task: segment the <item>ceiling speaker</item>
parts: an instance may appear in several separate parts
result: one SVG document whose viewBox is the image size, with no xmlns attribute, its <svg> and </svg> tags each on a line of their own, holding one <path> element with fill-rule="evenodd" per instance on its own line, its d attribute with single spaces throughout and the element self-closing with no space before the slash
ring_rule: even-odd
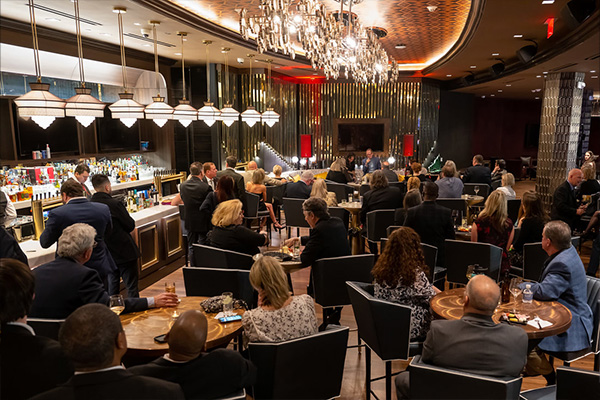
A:
<svg viewBox="0 0 600 400">
<path fill-rule="evenodd" d="M 461 78 L 460 81 L 461 85 L 464 86 L 469 86 L 474 82 L 475 76 L 473 73 L 470 74 Z"/>
<path fill-rule="evenodd" d="M 571 0 L 562 8 L 561 13 L 562 18 L 567 26 L 571 29 L 574 29 L 585 20 L 592 14 L 595 8 L 595 4 L 594 0 Z"/>
<path fill-rule="evenodd" d="M 495 77 L 503 73 L 505 69 L 505 64 L 501 62 L 500 62 L 493 65 L 489 68 L 490 74 L 491 72 L 492 77 Z"/>
<path fill-rule="evenodd" d="M 536 55 L 537 51 L 537 46 L 535 45 L 529 45 L 523 47 L 516 52 L 516 54 L 518 58 L 521 62 L 525 64 L 529 62 Z"/>
</svg>

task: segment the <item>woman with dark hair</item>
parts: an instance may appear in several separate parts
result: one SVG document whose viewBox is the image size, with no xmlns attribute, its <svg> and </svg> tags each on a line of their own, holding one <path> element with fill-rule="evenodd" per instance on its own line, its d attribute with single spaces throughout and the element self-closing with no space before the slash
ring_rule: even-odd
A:
<svg viewBox="0 0 600 400">
<path fill-rule="evenodd" d="M 416 206 L 422 203 L 422 197 L 418 189 L 413 189 L 408 191 L 403 200 L 403 208 L 396 208 L 394 220 L 395 225 L 400 226 L 404 225 L 408 209 L 412 207 Z"/>
<path fill-rule="evenodd" d="M 368 212 L 383 209 L 395 209 L 401 207 L 402 195 L 400 189 L 397 187 L 390 187 L 387 179 L 382 170 L 376 170 L 372 175 L 370 186 L 371 190 L 365 193 L 363 197 L 363 204 L 360 213 L 360 220 L 363 225 L 366 225 L 366 216 Z"/>
<path fill-rule="evenodd" d="M 531 243 L 541 242 L 544 225 L 550 220 L 549 216 L 545 209 L 541 197 L 534 191 L 530 190 L 523 193 L 521 206 L 519 213 L 518 222 L 517 226 L 520 230 L 519 236 L 512 246 L 512 251 L 508 252 L 511 265 L 517 267 L 522 267 L 523 261 L 523 245 Z"/>
<path fill-rule="evenodd" d="M 346 158 L 346 167 L 348 172 L 353 176 L 354 176 L 356 167 L 355 155 L 354 153 L 350 153 Z"/>
<path fill-rule="evenodd" d="M 506 165 L 506 161 L 503 159 L 497 159 L 495 163 L 495 167 L 493 171 L 492 170 L 491 178 L 492 182 L 501 180 L 503 175 L 507 174 Z"/>
<path fill-rule="evenodd" d="M 429 304 L 430 300 L 439 290 L 435 289 L 427 279 L 428 270 L 421 247 L 419 235 L 412 229 L 408 227 L 400 227 L 389 236 L 384 250 L 371 271 L 374 278 L 374 296 L 377 298 L 398 303 L 411 307 L 412 311 L 410 331 L 411 340 L 425 339 L 432 318 Z"/>
<path fill-rule="evenodd" d="M 215 191 L 209 193 L 200 208 L 202 222 L 201 222 L 202 233 L 206 234 L 208 232 L 212 229 L 211 218 L 218 204 L 235 198 L 234 185 L 234 181 L 230 176 L 224 175 L 217 181 Z"/>
</svg>

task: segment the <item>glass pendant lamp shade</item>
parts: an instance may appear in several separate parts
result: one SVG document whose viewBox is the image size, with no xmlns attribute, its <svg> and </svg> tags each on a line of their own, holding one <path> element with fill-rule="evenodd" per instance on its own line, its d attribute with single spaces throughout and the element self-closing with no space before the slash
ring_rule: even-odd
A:
<svg viewBox="0 0 600 400">
<path fill-rule="evenodd" d="M 242 121 L 246 122 L 250 127 L 254 126 L 257 122 L 259 122 L 261 118 L 261 115 L 253 106 L 249 106 L 245 112 L 241 113 L 241 117 Z"/>
<path fill-rule="evenodd" d="M 34 122 L 44 129 L 50 126 L 56 117 L 65 117 L 65 106 L 66 102 L 58 97 L 49 92 L 49 84 L 38 82 L 29 83 L 31 91 L 19 97 L 14 100 L 18 108 L 18 115 L 24 118 L 31 117 Z"/>
<path fill-rule="evenodd" d="M 273 127 L 279 120 L 280 115 L 274 111 L 274 109 L 269 107 L 262 115 L 261 117 L 263 122 L 267 124 L 269 127 Z"/>
<path fill-rule="evenodd" d="M 67 117 L 75 117 L 79 123 L 86 127 L 88 127 L 93 122 L 95 118 L 102 118 L 104 115 L 104 109 L 106 105 L 91 95 L 91 88 L 79 87 L 75 89 L 76 93 L 77 94 L 66 100 L 65 113 Z"/>
<path fill-rule="evenodd" d="M 173 119 L 178 120 L 184 127 L 188 127 L 191 123 L 193 121 L 198 119 L 198 112 L 195 108 L 190 105 L 188 100 L 179 100 L 179 104 L 174 109 L 173 115 Z"/>
<path fill-rule="evenodd" d="M 133 93 L 120 93 L 119 95 L 120 99 L 116 102 L 109 106 L 113 119 L 120 119 L 129 129 L 136 121 L 136 119 L 144 119 L 144 106 L 133 99 Z"/>
<path fill-rule="evenodd" d="M 209 127 L 213 125 L 215 121 L 219 120 L 221 115 L 221 111 L 213 106 L 213 103 L 209 102 L 204 102 L 204 106 L 198 110 L 198 119 L 204 121 Z"/>
<path fill-rule="evenodd" d="M 157 97 L 153 97 L 153 103 L 149 104 L 145 109 L 145 114 L 146 118 L 154 121 L 159 127 L 163 127 L 167 120 L 173 119 L 173 115 L 174 109 L 170 106 L 164 102 L 165 98 L 160 96 L 155 96 Z"/>
<path fill-rule="evenodd" d="M 235 122 L 238 120 L 240 114 L 237 110 L 233 109 L 231 104 L 225 104 L 224 108 L 220 110 L 220 117 L 217 119 L 223 121 L 224 124 L 229 127 Z"/>
</svg>

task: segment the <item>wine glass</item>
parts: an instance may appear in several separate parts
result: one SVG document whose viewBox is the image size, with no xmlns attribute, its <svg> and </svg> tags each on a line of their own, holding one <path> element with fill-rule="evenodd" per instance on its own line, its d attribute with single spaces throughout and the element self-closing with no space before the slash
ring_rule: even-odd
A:
<svg viewBox="0 0 600 400">
<path fill-rule="evenodd" d="M 521 294 L 522 290 L 520 287 L 520 285 L 522 282 L 521 278 L 513 278 L 511 281 L 509 289 L 514 298 L 513 307 L 513 313 L 517 313 L 515 308 L 517 300 L 517 297 Z"/>
<path fill-rule="evenodd" d="M 110 310 L 114 312 L 115 314 L 120 315 L 124 309 L 124 307 L 125 309 L 123 296 L 119 294 L 120 295 L 114 295 L 110 296 L 109 302 L 109 306 Z"/>
<path fill-rule="evenodd" d="M 477 196 L 480 190 L 479 186 L 477 185 L 475 186 L 474 187 L 474 191 L 476 196 Z"/>
</svg>

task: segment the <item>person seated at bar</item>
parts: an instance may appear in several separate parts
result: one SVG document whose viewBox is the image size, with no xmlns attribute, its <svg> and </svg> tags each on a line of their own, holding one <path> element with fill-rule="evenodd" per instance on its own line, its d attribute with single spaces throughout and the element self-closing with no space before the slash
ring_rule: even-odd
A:
<svg viewBox="0 0 600 400">
<path fill-rule="evenodd" d="M 216 349 L 209 352 L 202 352 L 207 338 L 207 329 L 208 323 L 205 315 L 200 310 L 190 310 L 181 314 L 165 337 L 169 346 L 168 353 L 147 364 L 134 366 L 127 370 L 133 374 L 156 378 L 179 384 L 183 390 L 186 400 L 199 399 L 214 399 L 226 397 L 252 385 L 256 378 L 256 369 L 250 361 L 243 358 L 239 352 L 222 348 Z"/>
<path fill-rule="evenodd" d="M 441 173 L 439 179 L 435 182 L 439 188 L 439 198 L 461 198 L 463 191 L 464 185 L 462 181 L 458 176 L 455 163 L 449 159 L 442 168 Z"/>
<path fill-rule="evenodd" d="M 421 181 L 418 177 L 414 176 L 407 179 L 407 191 L 413 190 L 417 190 L 420 191 Z"/>
<path fill-rule="evenodd" d="M 431 285 L 426 276 L 428 270 L 421 247 L 419 235 L 412 229 L 408 227 L 399 227 L 389 237 L 384 250 L 373 267 L 372 273 L 374 280 L 374 297 L 410 306 L 412 310 L 411 318 L 410 337 L 412 341 L 424 340 L 432 318 L 429 303 L 430 299 L 439 291 Z"/>
<path fill-rule="evenodd" d="M 59 334 L 59 341 L 65 353 L 75 366 L 75 375 L 63 385 L 34 397 L 35 400 L 59 399 L 63 400 L 88 399 L 145 399 L 185 399 L 180 385 L 155 378 L 134 375 L 121 365 L 121 360 L 127 350 L 127 341 L 119 317 L 106 306 L 98 304 L 88 304 L 74 311 L 65 321 Z"/>
<path fill-rule="evenodd" d="M 497 159 L 495 162 L 495 166 L 492 172 L 491 173 L 491 180 L 492 182 L 499 181 L 501 180 L 503 176 L 507 173 L 506 166 L 506 161 L 503 159 Z"/>
<path fill-rule="evenodd" d="M 346 165 L 346 161 L 342 156 L 332 163 L 326 177 L 327 180 L 343 184 L 353 181 L 353 179 L 348 172 Z"/>
<path fill-rule="evenodd" d="M 336 193 L 327 191 L 327 185 L 325 180 L 321 179 L 318 179 L 313 183 L 310 197 L 314 197 L 322 199 L 326 202 L 328 207 L 337 207 L 338 205 Z"/>
<path fill-rule="evenodd" d="M 514 175 L 511 173 L 506 173 L 501 176 L 501 186 L 495 190 L 500 191 L 505 194 L 506 200 L 512 200 L 516 199 L 516 194 L 513 188 L 515 181 Z"/>
<path fill-rule="evenodd" d="M 297 296 L 290 295 L 287 277 L 278 261 L 274 258 L 267 256 L 261 256 L 252 266 L 250 272 L 250 282 L 258 294 L 258 307 L 243 314 L 242 320 L 244 343 L 253 342 L 280 342 L 310 335 L 317 333 L 317 322 L 313 298 L 305 294 Z"/>
<path fill-rule="evenodd" d="M 57 258 L 32 270 L 37 282 L 34 301 L 29 316 L 38 318 L 63 319 L 67 317 L 80 306 L 90 303 L 98 303 L 108 306 L 110 296 L 106 291 L 97 272 L 83 265 L 90 257 L 96 243 L 94 239 L 96 235 L 95 229 L 87 224 L 77 223 L 65 229 L 58 241 Z M 177 295 L 172 293 L 162 293 L 154 297 L 144 298 L 132 298 L 128 297 L 124 299 L 125 307 L 123 313 L 135 312 L 154 307 L 168 307 L 177 305 Z"/>
<path fill-rule="evenodd" d="M 267 203 L 267 190 L 265 184 L 263 183 L 265 180 L 265 171 L 261 168 L 254 171 L 251 180 L 246 186 L 246 190 L 251 193 L 258 194 L 260 197 L 259 202 L 259 206 L 258 210 L 263 211 L 268 210 L 273 224 L 276 229 L 281 229 L 282 227 L 277 220 L 275 216 L 272 203 Z M 266 223 L 266 219 L 265 217 L 261 223 L 261 229 L 263 229 Z"/>
<path fill-rule="evenodd" d="M 508 257 L 508 250 L 512 243 L 514 235 L 514 229 L 513 222 L 508 218 L 506 197 L 503 192 L 497 191 L 493 191 L 486 200 L 484 209 L 473 223 L 471 233 L 471 242 L 489 243 L 502 249 L 501 276 L 510 269 L 510 263 Z"/>
<path fill-rule="evenodd" d="M 285 188 L 285 192 L 284 197 L 290 198 L 309 199 L 312 188 L 312 185 L 314 181 L 314 174 L 310 171 L 304 171 L 301 176 L 301 178 L 298 182 L 288 183 Z"/>
<path fill-rule="evenodd" d="M 264 246 L 268 244 L 269 240 L 266 232 L 258 233 L 242 225 L 244 217 L 241 201 L 236 199 L 223 202 L 218 205 L 212 217 L 211 221 L 214 228 L 209 232 L 208 237 L 211 246 L 223 249 L 230 250 L 250 255 L 259 254 L 260 252 L 259 246 Z"/>
<path fill-rule="evenodd" d="M 29 267 L 18 260 L 2 258 L 0 264 L 0 349 L 1 358 L 0 379 L 0 399 L 23 400 L 53 388 L 58 384 L 66 382 L 73 375 L 73 369 L 71 364 L 64 354 L 58 342 L 43 336 L 36 335 L 32 327 L 27 324 L 27 317 L 33 301 L 35 285 L 35 279 Z"/>
<path fill-rule="evenodd" d="M 512 244 L 512 251 L 509 251 L 509 257 L 511 265 L 517 267 L 521 268 L 523 264 L 523 245 L 531 243 L 536 243 L 542 241 L 542 234 L 545 223 L 549 221 L 549 216 L 546 211 L 540 196 L 535 191 L 529 190 L 523 194 L 517 227 L 521 228 L 517 239 Z"/>
<path fill-rule="evenodd" d="M 500 299 L 500 290 L 496 282 L 484 275 L 477 275 L 470 280 L 466 287 L 462 318 L 458 320 L 433 320 L 423 346 L 421 361 L 436 366 L 474 374 L 498 377 L 519 377 L 527 358 L 528 336 L 523 328 L 494 322 L 492 317 Z M 398 399 L 408 399 L 410 392 L 410 371 L 404 371 L 395 378 Z"/>
<path fill-rule="evenodd" d="M 258 166 L 256 162 L 255 161 L 251 161 L 249 162 L 248 162 L 246 171 L 245 171 L 240 174 L 243 176 L 244 180 L 244 184 L 246 187 L 248 183 L 252 181 L 252 177 L 255 171 L 257 170 Z"/>
<path fill-rule="evenodd" d="M 366 150 L 366 156 L 362 163 L 363 169 L 363 171 L 365 175 L 376 171 L 381 169 L 381 165 L 380 158 L 374 156 L 371 148 L 370 148 Z"/>
<path fill-rule="evenodd" d="M 408 209 L 420 205 L 422 202 L 422 198 L 421 194 L 418 189 L 410 189 L 404 197 L 403 202 L 403 207 L 395 209 L 394 220 L 394 225 L 399 226 L 403 226 L 407 215 Z"/>
<path fill-rule="evenodd" d="M 365 193 L 363 197 L 363 202 L 360 213 L 360 221 L 366 228 L 367 217 L 367 213 L 371 211 L 386 209 L 395 209 L 402 206 L 402 195 L 399 187 L 390 187 L 387 179 L 382 171 L 378 170 L 373 173 L 370 185 L 370 190 Z"/>
<path fill-rule="evenodd" d="M 463 183 L 475 183 L 486 184 L 491 186 L 491 173 L 489 168 L 484 166 L 483 163 L 484 160 L 482 155 L 478 154 L 473 157 L 472 166 L 468 167 L 465 172 L 463 176 Z"/>
</svg>

